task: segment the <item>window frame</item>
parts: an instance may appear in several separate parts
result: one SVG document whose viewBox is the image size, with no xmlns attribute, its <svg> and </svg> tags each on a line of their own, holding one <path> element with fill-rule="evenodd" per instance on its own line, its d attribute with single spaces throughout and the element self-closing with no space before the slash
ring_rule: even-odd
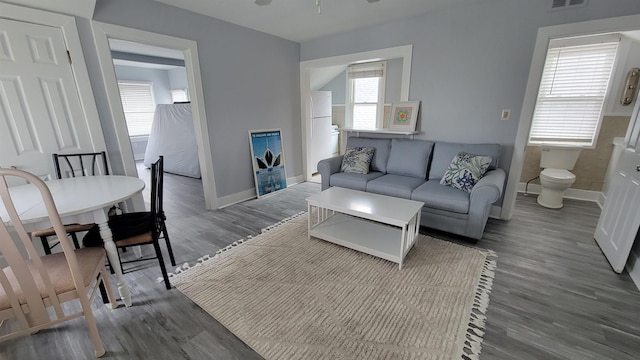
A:
<svg viewBox="0 0 640 360">
<path fill-rule="evenodd" d="M 346 74 L 346 91 L 347 97 L 346 101 L 345 122 L 346 127 L 356 130 L 372 130 L 370 129 L 355 128 L 354 125 L 353 114 L 355 102 L 355 87 L 354 85 L 357 78 L 351 79 L 349 77 L 349 72 L 356 68 L 352 71 L 367 71 L 362 69 L 378 67 L 382 67 L 382 75 L 379 79 L 378 86 L 378 95 L 376 105 L 376 114 L 375 129 L 382 129 L 384 124 L 384 114 L 387 68 L 387 61 L 377 61 L 373 62 L 351 64 L 347 67 Z"/>
<path fill-rule="evenodd" d="M 137 85 L 144 85 L 149 87 L 151 97 L 151 101 L 153 102 L 154 113 L 155 113 L 155 109 L 158 105 L 155 99 L 154 87 L 152 81 L 128 80 L 124 80 L 118 79 L 117 84 L 124 115 L 125 115 L 125 121 L 130 138 L 133 139 L 147 138 L 150 134 L 154 115 L 152 115 L 151 120 L 149 124 L 149 133 L 145 134 L 141 134 L 131 135 L 131 132 L 129 128 L 129 123 L 127 119 L 127 112 L 124 105 L 123 98 L 122 90 L 120 84 Z"/>
<path fill-rule="evenodd" d="M 541 77 L 537 90 L 529 132 L 527 139 L 527 146 L 541 146 L 544 144 L 578 147 L 586 149 L 591 149 L 595 148 L 603 120 L 606 112 L 609 107 L 614 84 L 616 80 L 615 75 L 618 68 L 623 47 L 623 40 L 620 35 L 610 35 L 591 36 L 557 39 L 552 39 L 549 44 L 545 55 Z M 591 45 L 612 43 L 617 41 L 617 47 L 613 56 L 613 60 L 609 74 L 609 78 L 603 96 L 592 137 L 590 141 L 566 140 L 562 140 L 540 139 L 532 140 L 532 132 L 534 128 L 538 106 L 541 102 L 541 98 L 540 94 L 545 76 L 545 71 L 549 56 L 549 52 L 553 49 L 565 47 L 574 47 L 586 45 Z M 556 99 L 548 100 L 553 98 L 549 97 L 542 102 L 551 102 L 553 101 L 560 102 L 564 100 L 556 100 L 562 96 L 556 96 Z M 572 98 L 567 96 L 565 101 L 570 101 Z M 573 100 L 580 97 L 572 97 Z"/>
<path fill-rule="evenodd" d="M 180 102 L 190 102 L 190 97 L 188 91 L 188 89 L 184 88 L 175 88 L 177 89 L 172 89 L 171 88 L 170 93 L 172 100 L 173 103 Z M 176 91 L 180 91 L 184 93 L 185 99 L 186 100 L 182 100 L 176 101 L 176 99 L 174 97 L 174 92 L 178 92 Z"/>
</svg>

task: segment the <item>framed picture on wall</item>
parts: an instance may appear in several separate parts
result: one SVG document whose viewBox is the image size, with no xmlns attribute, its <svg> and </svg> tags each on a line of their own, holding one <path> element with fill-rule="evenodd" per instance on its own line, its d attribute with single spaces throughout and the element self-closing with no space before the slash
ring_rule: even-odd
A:
<svg viewBox="0 0 640 360">
<path fill-rule="evenodd" d="M 392 104 L 391 113 L 389 121 L 389 129 L 394 130 L 415 131 L 420 103 L 420 101 L 408 101 L 404 102 L 396 102 Z"/>
<path fill-rule="evenodd" d="M 282 142 L 282 134 L 280 129 L 272 129 L 270 130 L 250 130 L 249 134 L 252 162 L 255 185 L 258 198 L 265 195 L 287 188 L 286 178 L 284 154 Z"/>
</svg>

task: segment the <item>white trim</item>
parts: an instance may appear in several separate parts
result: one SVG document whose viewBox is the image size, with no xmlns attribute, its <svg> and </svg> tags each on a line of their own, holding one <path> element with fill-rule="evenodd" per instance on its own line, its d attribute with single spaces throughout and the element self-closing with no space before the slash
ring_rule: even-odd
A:
<svg viewBox="0 0 640 360">
<path fill-rule="evenodd" d="M 218 198 L 218 206 L 219 204 L 218 210 L 238 203 L 257 198 L 255 187 L 250 189 L 246 190 L 233 194 L 225 196 Z"/>
<path fill-rule="evenodd" d="M 36 8 L 57 13 L 61 13 L 91 19 L 93 16 L 96 3 L 96 0 L 57 0 L 53 1 L 31 0 L 5 0 L 5 1 L 32 8 Z M 5 14 L 1 10 L 0 13 Z"/>
<path fill-rule="evenodd" d="M 99 119 L 96 103 L 90 81 L 82 47 L 79 36 L 75 19 L 69 16 L 0 2 L 0 17 L 11 20 L 27 22 L 59 28 L 61 29 L 66 45 L 70 53 L 72 62 L 71 66 L 73 73 L 77 90 L 85 120 L 92 119 Z M 99 121 L 86 121 L 92 146 L 95 151 L 101 151 L 106 149 L 105 141 L 101 126 Z"/>
<path fill-rule="evenodd" d="M 577 189 L 570 188 L 565 191 L 564 198 L 578 200 L 588 201 L 597 203 L 601 209 L 603 208 L 605 196 L 601 191 L 596 191 Z M 539 195 L 541 191 L 541 184 L 529 184 L 526 194 Z M 517 190 L 520 193 L 525 193 L 526 183 L 519 182 Z"/>
<path fill-rule="evenodd" d="M 114 38 L 148 44 L 183 51 L 189 89 L 191 96 L 192 110 L 200 165 L 201 169 L 204 194 L 206 208 L 210 210 L 218 208 L 218 201 L 213 168 L 212 154 L 205 108 L 197 45 L 195 41 L 104 23 L 92 21 L 92 28 L 102 74 L 105 84 L 105 88 L 118 143 L 122 154 L 126 175 L 137 176 L 137 171 L 124 119 L 124 115 L 117 86 L 117 82 L 111 55 L 108 38 Z"/>
<path fill-rule="evenodd" d="M 288 187 L 291 186 L 304 182 L 304 175 L 298 175 L 296 176 L 287 178 L 287 185 Z"/>
<path fill-rule="evenodd" d="M 301 123 L 301 130 L 303 154 L 303 165 L 305 180 L 310 180 L 315 169 L 308 166 L 310 154 L 309 147 L 311 134 L 310 126 L 311 110 L 308 103 L 310 98 L 310 77 L 311 69 L 343 65 L 366 61 L 375 61 L 399 58 L 403 58 L 403 66 L 401 88 L 400 101 L 408 101 L 410 84 L 412 53 L 413 45 L 405 45 L 396 47 L 330 57 L 304 61 L 300 62 Z"/>
<path fill-rule="evenodd" d="M 523 166 L 526 147 L 537 95 L 549 41 L 555 38 L 634 30 L 640 29 L 640 14 L 620 17 L 596 20 L 539 28 L 531 63 L 530 70 L 516 137 L 503 203 L 501 218 L 508 220 L 513 216 L 518 185 Z"/>
<path fill-rule="evenodd" d="M 256 190 L 255 187 L 248 190 L 245 190 L 237 193 L 222 197 L 218 198 L 219 209 L 226 207 L 249 200 L 257 198 Z M 287 187 L 288 187 L 304 182 L 304 175 L 300 175 L 296 176 L 287 178 Z M 262 196 L 262 198 L 270 196 L 268 195 Z"/>
</svg>

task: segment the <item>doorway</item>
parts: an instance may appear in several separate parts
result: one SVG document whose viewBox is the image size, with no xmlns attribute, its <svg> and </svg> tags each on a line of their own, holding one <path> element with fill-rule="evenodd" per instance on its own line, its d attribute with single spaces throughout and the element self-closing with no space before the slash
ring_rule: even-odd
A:
<svg viewBox="0 0 640 360">
<path fill-rule="evenodd" d="M 553 104 L 553 111 L 550 105 L 542 109 L 548 109 L 537 119 L 548 125 L 535 127 L 531 135 L 534 139 L 534 143 L 526 147 L 522 172 L 518 191 L 537 196 L 541 190 L 539 176 L 542 169 L 540 165 L 541 155 L 548 153 L 541 151 L 541 142 L 551 140 L 573 142 L 567 146 L 581 146 L 581 151 L 573 169 L 568 169 L 576 176 L 575 181 L 564 193 L 564 197 L 597 202 L 602 208 L 607 184 L 610 180 L 608 174 L 615 161 L 610 162 L 617 150 L 617 144 L 623 140 L 627 131 L 634 103 L 623 105 L 620 98 L 627 73 L 640 62 L 640 52 L 639 31 L 626 31 L 613 34 L 598 34 L 576 37 L 564 37 L 553 40 L 549 45 L 549 58 L 563 59 L 562 63 L 572 62 L 571 68 L 563 67 L 558 70 L 563 76 L 554 71 L 546 73 L 542 83 L 551 84 L 552 80 L 556 86 L 547 85 L 540 88 L 550 89 L 543 93 L 546 104 Z M 596 72 L 593 68 L 606 62 L 593 63 L 594 56 L 601 60 L 606 52 L 610 54 L 607 72 Z M 574 85 L 592 81 L 589 92 L 595 97 L 583 97 L 581 101 L 577 94 L 586 94 Z M 558 115 L 561 111 L 565 112 L 571 102 L 581 102 L 580 110 Z M 547 61 L 547 66 L 552 69 L 559 61 Z M 595 101 L 602 101 L 602 107 L 588 106 Z M 567 100 L 567 91 L 576 95 Z M 601 74 L 598 81 L 594 79 L 594 73 Z"/>
<path fill-rule="evenodd" d="M 115 39 L 109 39 L 114 68 L 130 141 L 139 178 L 148 184 L 150 175 L 149 168 L 161 154 L 164 158 L 165 192 L 170 198 L 174 194 L 185 194 L 185 188 L 191 192 L 196 191 L 201 199 L 203 194 L 200 170 L 191 107 L 189 99 L 187 75 L 182 51 Z M 193 211 L 202 211 L 205 207 L 204 201 L 197 201 L 190 205 Z M 168 200 L 181 202 L 179 196 Z"/>
<path fill-rule="evenodd" d="M 399 59 L 401 71 L 399 75 L 400 88 L 399 101 L 408 101 L 411 69 L 412 45 L 398 47 L 344 55 L 300 62 L 301 102 L 301 112 L 303 147 L 304 151 L 303 164 L 305 171 L 305 180 L 310 181 L 316 171 L 316 164 L 313 164 L 311 152 L 312 120 L 310 101 L 312 91 L 319 90 L 344 71 L 349 64 L 373 61 Z M 340 147 L 343 147 L 343 140 L 341 132 Z M 346 92 L 346 84 L 342 92 Z M 339 100 L 334 99 L 334 103 L 339 102 Z"/>
<path fill-rule="evenodd" d="M 511 165 L 508 176 L 508 180 L 504 195 L 501 218 L 507 220 L 513 216 L 516 197 L 524 167 L 529 132 L 535 107 L 538 90 L 541 79 L 549 41 L 555 39 L 589 35 L 639 31 L 640 15 L 631 15 L 622 17 L 553 26 L 541 28 L 538 33 L 522 108 L 514 148 Z M 625 70 L 616 70 L 616 76 L 620 77 Z M 612 94 L 617 98 L 619 89 L 614 88 Z"/>
<path fill-rule="evenodd" d="M 123 109 L 120 99 L 118 85 L 113 63 L 111 48 L 109 43 L 111 39 L 133 42 L 148 45 L 152 47 L 163 48 L 181 52 L 184 59 L 184 66 L 187 74 L 188 92 L 190 96 L 195 138 L 198 150 L 198 161 L 201 169 L 203 193 L 205 201 L 205 207 L 210 210 L 216 209 L 218 204 L 208 127 L 203 94 L 197 48 L 197 44 L 193 41 L 149 32 L 108 24 L 92 21 L 92 29 L 101 70 L 105 84 L 106 95 L 113 120 L 113 131 L 115 135 L 115 142 L 121 156 L 125 174 L 131 176 L 137 176 L 137 170 L 132 147 L 130 142 Z"/>
</svg>

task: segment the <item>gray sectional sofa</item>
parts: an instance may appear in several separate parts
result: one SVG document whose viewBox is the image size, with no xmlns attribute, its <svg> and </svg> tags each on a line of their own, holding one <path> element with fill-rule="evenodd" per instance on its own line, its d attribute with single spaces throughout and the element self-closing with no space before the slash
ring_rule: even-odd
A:
<svg viewBox="0 0 640 360">
<path fill-rule="evenodd" d="M 347 141 L 347 147 L 373 147 L 375 150 L 368 174 L 341 172 L 343 155 L 321 160 L 317 166 L 322 182 L 322 190 L 336 186 L 425 202 L 421 215 L 421 226 L 432 228 L 464 236 L 476 241 L 482 237 L 492 204 L 501 198 L 506 175 L 503 169 L 498 168 L 501 148 L 500 144 L 469 144 L 407 139 L 401 139 L 349 137 Z M 441 185 L 440 181 L 452 160 L 460 151 L 476 155 L 490 156 L 492 160 L 486 173 L 474 187 L 470 193 L 445 185 Z"/>
</svg>

